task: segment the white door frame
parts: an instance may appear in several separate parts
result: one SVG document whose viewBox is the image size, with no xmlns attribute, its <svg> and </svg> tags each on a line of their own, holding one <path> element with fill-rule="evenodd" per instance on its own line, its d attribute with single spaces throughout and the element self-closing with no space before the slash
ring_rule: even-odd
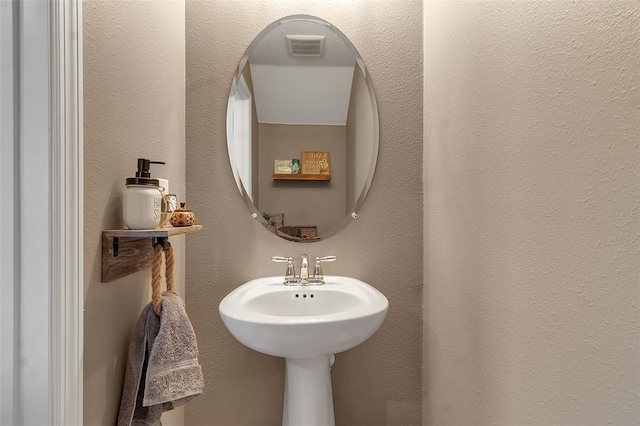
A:
<svg viewBox="0 0 640 426">
<path fill-rule="evenodd" d="M 51 425 L 82 425 L 83 419 L 83 266 L 83 164 L 82 17 L 81 0 L 54 0 L 49 2 L 50 64 L 50 150 L 51 172 L 50 221 L 51 225 L 50 246 L 51 277 L 50 376 L 49 396 Z"/>
<path fill-rule="evenodd" d="M 82 112 L 82 18 L 80 0 L 23 0 L 2 3 L 2 122 L 0 191 L 3 200 L 0 257 L 1 294 L 0 335 L 0 407 L 0 424 L 42 424 L 66 426 L 82 424 L 83 348 L 83 189 Z"/>
</svg>

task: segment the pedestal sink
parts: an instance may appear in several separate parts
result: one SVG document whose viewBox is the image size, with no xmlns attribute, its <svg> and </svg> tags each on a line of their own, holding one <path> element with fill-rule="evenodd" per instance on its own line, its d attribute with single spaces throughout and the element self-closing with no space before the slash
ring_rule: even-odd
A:
<svg viewBox="0 0 640 426">
<path fill-rule="evenodd" d="M 352 277 L 325 276 L 325 284 L 316 286 L 286 286 L 282 284 L 282 277 L 261 278 L 247 282 L 234 290 L 223 299 L 219 306 L 220 315 L 227 328 L 236 339 L 248 347 L 262 353 L 286 358 L 283 426 L 331 426 L 335 424 L 333 410 L 330 370 L 330 360 L 333 354 L 350 349 L 366 340 L 379 328 L 385 317 L 388 307 L 388 302 L 385 296 L 373 287 Z"/>
</svg>

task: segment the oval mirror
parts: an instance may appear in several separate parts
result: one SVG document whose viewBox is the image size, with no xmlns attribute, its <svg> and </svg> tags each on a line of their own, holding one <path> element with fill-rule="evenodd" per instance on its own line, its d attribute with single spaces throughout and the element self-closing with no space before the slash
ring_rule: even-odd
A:
<svg viewBox="0 0 640 426">
<path fill-rule="evenodd" d="M 363 203 L 373 177 L 378 153 L 378 114 L 373 88 L 362 59 L 350 41 L 334 26 L 319 18 L 306 15 L 296 15 L 284 18 L 269 25 L 251 43 L 241 60 L 232 82 L 227 109 L 227 145 L 234 178 L 254 217 L 277 236 L 291 241 L 312 242 L 327 238 L 341 229 L 354 217 Z"/>
</svg>

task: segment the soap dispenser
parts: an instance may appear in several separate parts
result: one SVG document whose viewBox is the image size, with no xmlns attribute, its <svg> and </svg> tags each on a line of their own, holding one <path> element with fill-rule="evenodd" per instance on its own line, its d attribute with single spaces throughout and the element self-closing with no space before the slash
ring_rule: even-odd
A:
<svg viewBox="0 0 640 426">
<path fill-rule="evenodd" d="M 150 169 L 150 164 L 166 164 L 163 162 L 155 161 L 139 158 L 135 177 L 127 178 L 123 199 L 123 219 L 124 225 L 130 229 L 154 229 L 159 225 L 161 217 L 162 194 L 159 185 L 159 180 L 151 178 Z"/>
</svg>

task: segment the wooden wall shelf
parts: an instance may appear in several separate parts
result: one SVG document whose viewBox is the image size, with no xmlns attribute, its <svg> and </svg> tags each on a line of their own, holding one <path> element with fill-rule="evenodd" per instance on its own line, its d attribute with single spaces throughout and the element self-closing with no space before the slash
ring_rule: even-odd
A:
<svg viewBox="0 0 640 426">
<path fill-rule="evenodd" d="M 331 174 L 273 174 L 273 180 L 298 181 L 331 181 Z"/>
<path fill-rule="evenodd" d="M 153 244 L 155 239 L 166 239 L 173 236 L 196 233 L 202 230 L 202 225 L 194 225 L 186 227 L 176 227 L 147 230 L 106 230 L 102 232 L 102 259 L 101 282 L 110 282 L 114 280 L 131 274 L 143 269 L 151 267 L 153 259 Z"/>
</svg>

